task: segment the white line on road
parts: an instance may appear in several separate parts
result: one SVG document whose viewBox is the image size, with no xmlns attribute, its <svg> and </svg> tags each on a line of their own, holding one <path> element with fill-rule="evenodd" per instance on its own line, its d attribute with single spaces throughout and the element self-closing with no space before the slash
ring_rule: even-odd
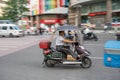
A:
<svg viewBox="0 0 120 80">
<path fill-rule="evenodd" d="M 9 48 L 0 48 L 0 52 L 1 51 L 11 50 Z"/>
<path fill-rule="evenodd" d="M 102 44 L 84 44 L 86 45 L 90 45 L 95 46 L 93 45 L 100 46 L 105 46 Z"/>
<path fill-rule="evenodd" d="M 102 60 L 104 58 L 102 57 L 90 57 L 88 58 L 95 59 Z"/>
<path fill-rule="evenodd" d="M 2 45 L 4 46 L 0 46 L 0 48 L 13 48 L 14 46 L 14 48 L 18 46 L 15 45 Z"/>
</svg>

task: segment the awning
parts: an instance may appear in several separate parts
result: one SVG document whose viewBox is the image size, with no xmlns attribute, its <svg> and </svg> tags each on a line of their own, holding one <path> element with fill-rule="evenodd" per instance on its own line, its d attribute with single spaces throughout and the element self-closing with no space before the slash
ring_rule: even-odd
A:
<svg viewBox="0 0 120 80">
<path fill-rule="evenodd" d="M 60 7 L 57 8 L 45 11 L 43 14 L 67 14 L 68 12 L 68 8 Z"/>
<path fill-rule="evenodd" d="M 70 5 L 70 7 L 78 7 L 76 6 L 81 5 L 81 8 L 83 4 L 84 5 L 90 3 L 88 4 L 93 3 L 104 1 L 105 0 L 76 0 L 75 2 Z"/>
<path fill-rule="evenodd" d="M 70 7 L 78 7 L 76 6 L 84 3 L 92 1 L 90 0 L 75 0 L 77 1 L 73 1 L 75 2 L 71 4 Z"/>
</svg>

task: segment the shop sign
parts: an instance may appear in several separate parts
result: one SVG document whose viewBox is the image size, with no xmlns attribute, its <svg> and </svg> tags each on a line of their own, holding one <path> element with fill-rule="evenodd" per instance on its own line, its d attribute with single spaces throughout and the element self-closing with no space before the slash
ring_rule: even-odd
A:
<svg viewBox="0 0 120 80">
<path fill-rule="evenodd" d="M 89 16 L 94 17 L 92 16 L 103 15 L 107 14 L 107 12 L 95 12 L 93 13 L 89 13 Z"/>
<path fill-rule="evenodd" d="M 112 26 L 115 27 L 120 27 L 120 22 L 116 22 L 118 23 L 112 23 Z"/>
<path fill-rule="evenodd" d="M 61 20 L 60 19 L 56 19 L 54 20 L 40 20 L 40 23 L 49 24 L 61 23 Z"/>
</svg>

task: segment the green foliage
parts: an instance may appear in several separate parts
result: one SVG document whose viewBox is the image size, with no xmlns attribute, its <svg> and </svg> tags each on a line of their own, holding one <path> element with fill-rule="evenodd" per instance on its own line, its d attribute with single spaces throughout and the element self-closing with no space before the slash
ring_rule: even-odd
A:
<svg viewBox="0 0 120 80">
<path fill-rule="evenodd" d="M 19 20 L 22 16 L 22 13 L 28 11 L 28 10 L 25 5 L 27 4 L 27 0 L 8 0 L 8 2 L 6 2 L 7 7 L 3 8 L 3 13 L 4 11 L 3 18 L 10 20 L 13 20 L 15 22 Z"/>
</svg>

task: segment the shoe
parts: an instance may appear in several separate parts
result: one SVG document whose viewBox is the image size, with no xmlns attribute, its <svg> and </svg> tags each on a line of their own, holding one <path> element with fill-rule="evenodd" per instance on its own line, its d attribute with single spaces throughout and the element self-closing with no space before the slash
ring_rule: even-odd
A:
<svg viewBox="0 0 120 80">
<path fill-rule="evenodd" d="M 81 62 L 81 58 L 80 58 L 75 61 L 80 62 Z"/>
</svg>

